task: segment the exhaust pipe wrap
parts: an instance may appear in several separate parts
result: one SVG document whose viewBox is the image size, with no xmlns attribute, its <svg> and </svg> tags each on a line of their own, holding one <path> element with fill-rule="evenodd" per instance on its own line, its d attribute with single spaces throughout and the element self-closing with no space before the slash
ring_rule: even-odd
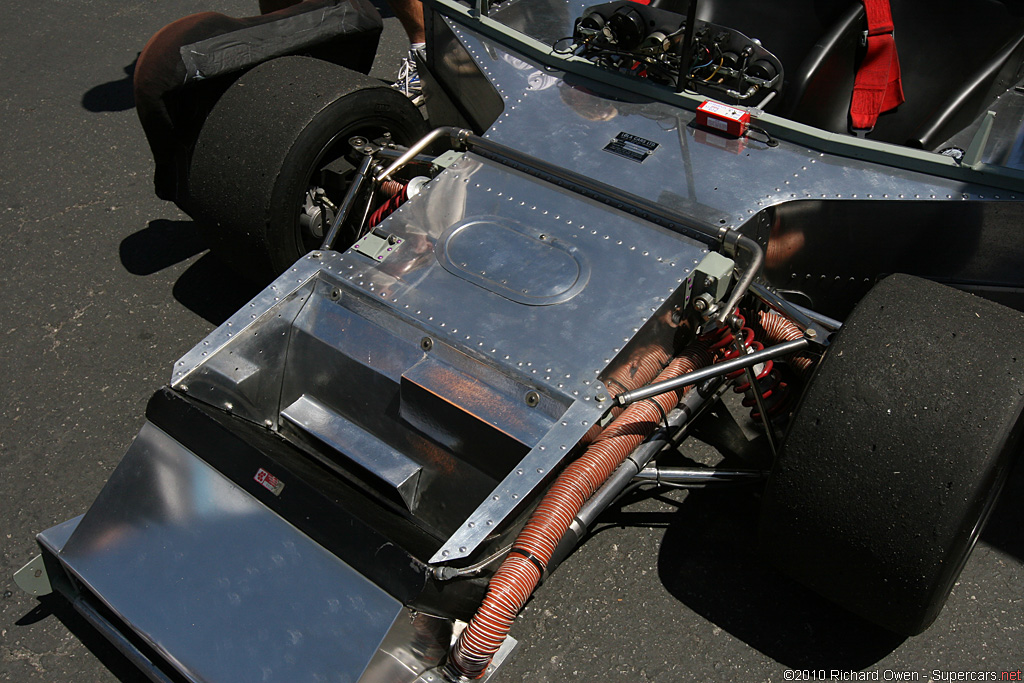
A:
<svg viewBox="0 0 1024 683">
<path fill-rule="evenodd" d="M 630 405 L 600 434 L 580 457 L 569 465 L 556 480 L 516 539 L 512 549 L 490 582 L 488 591 L 477 612 L 452 648 L 445 674 L 454 680 L 464 677 L 474 679 L 483 675 L 490 661 L 505 639 L 515 619 L 539 581 L 559 542 L 584 504 L 626 458 L 652 433 L 690 387 L 688 386 Z M 712 353 L 709 342 L 698 340 L 673 359 L 657 377 L 657 381 L 667 380 L 712 363 Z"/>
</svg>

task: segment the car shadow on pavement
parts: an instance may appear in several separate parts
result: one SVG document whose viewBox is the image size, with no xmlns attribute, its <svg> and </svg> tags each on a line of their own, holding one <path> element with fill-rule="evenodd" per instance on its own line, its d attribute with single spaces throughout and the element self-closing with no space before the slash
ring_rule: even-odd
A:
<svg viewBox="0 0 1024 683">
<path fill-rule="evenodd" d="M 151 680 L 113 645 L 94 627 L 73 608 L 71 604 L 60 595 L 52 594 L 40 598 L 36 607 L 18 620 L 15 625 L 22 628 L 30 628 L 35 624 L 51 616 L 55 617 L 66 629 L 122 683 L 146 683 Z"/>
<path fill-rule="evenodd" d="M 1024 497 L 1024 457 L 1019 455 L 1013 468 L 1009 473 L 999 498 L 986 526 L 981 534 L 981 540 L 1024 563 L 1024 534 L 1020 533 L 1024 525 L 1024 506 L 1020 505 Z"/>
<path fill-rule="evenodd" d="M 119 250 L 121 262 L 130 274 L 146 276 L 151 275 L 200 254 L 208 248 L 206 242 L 195 223 L 191 221 L 157 219 L 149 222 L 147 227 L 126 237 L 121 243 Z"/>
<path fill-rule="evenodd" d="M 896 649 L 905 639 L 846 612 L 776 571 L 757 553 L 757 531 L 759 499 L 748 490 L 691 491 L 673 515 L 661 545 L 658 564 L 659 577 L 667 590 L 690 609 L 774 660 L 792 669 L 826 669 L 861 670 L 874 664 Z"/>
<path fill-rule="evenodd" d="M 83 94 L 81 103 L 83 108 L 91 112 L 105 112 L 124 111 L 134 107 L 133 79 L 137 61 L 137 57 L 131 63 L 123 67 L 124 77 L 114 81 L 110 81 L 93 87 Z"/>
<path fill-rule="evenodd" d="M 177 280 L 173 289 L 174 298 L 190 310 L 214 325 L 220 325 L 262 290 L 262 287 L 240 277 L 213 254 L 207 253 L 194 262 Z"/>
<path fill-rule="evenodd" d="M 208 253 L 202 255 L 187 267 L 174 284 L 172 294 L 179 303 L 214 325 L 219 325 L 260 291 L 260 286 L 247 281 L 236 275 L 216 257 Z M 147 227 L 125 238 L 120 245 L 120 259 L 126 270 L 134 275 L 149 276 L 193 258 L 207 250 L 206 239 L 193 221 L 157 219 L 150 222 Z"/>
</svg>

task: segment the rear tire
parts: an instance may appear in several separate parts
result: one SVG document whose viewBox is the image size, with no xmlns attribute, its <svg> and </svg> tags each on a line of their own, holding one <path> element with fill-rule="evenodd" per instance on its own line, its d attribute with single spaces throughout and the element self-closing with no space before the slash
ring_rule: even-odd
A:
<svg viewBox="0 0 1024 683">
<path fill-rule="evenodd" d="M 398 144 L 410 144 L 426 133 L 426 124 L 416 107 L 402 93 L 362 74 L 320 60 L 294 56 L 272 60 L 254 68 L 235 82 L 213 107 L 197 139 L 189 174 L 187 208 L 191 216 L 206 229 L 212 251 L 237 272 L 262 283 L 278 275 L 309 250 L 319 247 L 322 238 L 299 220 L 307 191 L 316 184 L 320 170 L 349 151 L 348 138 L 359 135 L 373 140 L 388 132 Z M 330 198 L 339 205 L 342 197 L 336 193 Z"/>
<path fill-rule="evenodd" d="M 800 404 L 764 495 L 760 537 L 762 549 L 784 572 L 847 609 L 902 635 L 915 635 L 929 626 L 942 608 L 977 539 L 1020 442 L 1024 404 L 1024 314 L 932 282 L 905 275 L 893 275 L 876 285 L 855 309 L 823 359 Z"/>
</svg>

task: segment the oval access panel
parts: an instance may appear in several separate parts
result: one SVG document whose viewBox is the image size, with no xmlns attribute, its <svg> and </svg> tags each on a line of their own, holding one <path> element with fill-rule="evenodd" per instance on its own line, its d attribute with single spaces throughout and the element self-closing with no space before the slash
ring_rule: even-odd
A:
<svg viewBox="0 0 1024 683">
<path fill-rule="evenodd" d="M 569 245 L 517 222 L 499 218 L 476 218 L 453 225 L 438 241 L 435 252 L 439 261 L 449 272 L 513 301 L 529 305 L 548 305 L 565 302 L 580 292 L 589 280 L 589 268 L 579 252 Z"/>
</svg>

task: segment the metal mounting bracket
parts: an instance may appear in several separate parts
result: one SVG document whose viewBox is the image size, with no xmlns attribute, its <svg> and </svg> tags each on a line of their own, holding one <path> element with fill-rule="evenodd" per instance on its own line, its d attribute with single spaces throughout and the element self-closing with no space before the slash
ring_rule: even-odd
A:
<svg viewBox="0 0 1024 683">
<path fill-rule="evenodd" d="M 47 573 L 42 554 L 36 556 L 14 574 L 15 583 L 24 591 L 30 595 L 37 597 L 50 594 L 53 590 Z"/>
<path fill-rule="evenodd" d="M 365 255 L 378 262 L 383 262 L 404 240 L 392 234 L 381 236 L 372 232 L 357 240 L 353 247 L 357 252 Z"/>
</svg>

